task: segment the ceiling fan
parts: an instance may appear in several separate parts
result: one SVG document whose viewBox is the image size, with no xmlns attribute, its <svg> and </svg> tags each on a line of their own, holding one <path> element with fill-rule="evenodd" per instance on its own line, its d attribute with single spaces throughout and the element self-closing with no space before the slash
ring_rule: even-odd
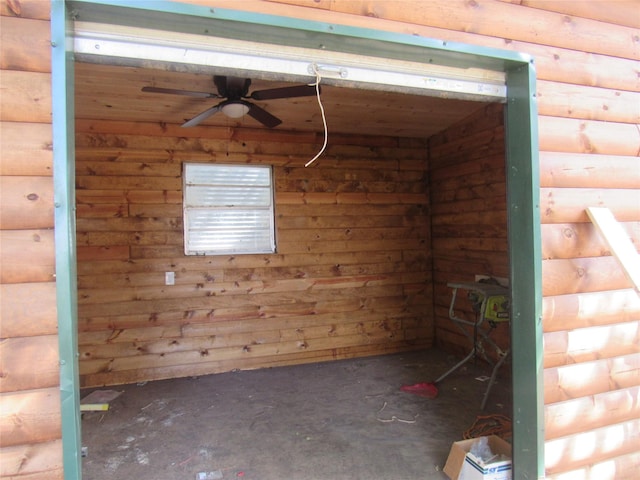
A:
<svg viewBox="0 0 640 480">
<path fill-rule="evenodd" d="M 213 80 L 218 92 L 214 93 L 192 91 L 146 86 L 142 88 L 143 92 L 174 94 L 203 98 L 223 98 L 224 100 L 216 105 L 211 107 L 182 124 L 182 128 L 195 126 L 220 111 L 231 118 L 239 118 L 247 114 L 270 129 L 282 123 L 282 121 L 262 108 L 246 99 L 259 100 L 257 101 L 299 97 L 315 95 L 316 91 L 315 86 L 301 85 L 254 91 L 249 96 L 248 92 L 252 79 L 229 76 L 214 76 Z"/>
</svg>

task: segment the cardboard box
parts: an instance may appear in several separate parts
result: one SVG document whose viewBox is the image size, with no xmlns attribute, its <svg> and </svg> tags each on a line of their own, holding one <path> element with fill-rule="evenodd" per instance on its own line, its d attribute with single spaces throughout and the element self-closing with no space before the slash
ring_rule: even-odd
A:
<svg viewBox="0 0 640 480">
<path fill-rule="evenodd" d="M 480 459 L 475 457 L 470 451 L 474 443 L 478 441 L 478 438 L 460 441 L 453 443 L 443 471 L 451 480 L 512 480 L 511 445 L 499 437 L 495 436 L 487 436 L 488 444 L 496 458 L 485 463 Z"/>
</svg>

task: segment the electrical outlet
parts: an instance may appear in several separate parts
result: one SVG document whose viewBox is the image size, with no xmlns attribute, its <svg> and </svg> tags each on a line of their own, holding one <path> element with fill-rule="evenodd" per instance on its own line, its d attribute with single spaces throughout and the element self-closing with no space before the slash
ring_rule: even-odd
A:
<svg viewBox="0 0 640 480">
<path fill-rule="evenodd" d="M 165 272 L 165 285 L 175 285 L 175 272 Z"/>
</svg>

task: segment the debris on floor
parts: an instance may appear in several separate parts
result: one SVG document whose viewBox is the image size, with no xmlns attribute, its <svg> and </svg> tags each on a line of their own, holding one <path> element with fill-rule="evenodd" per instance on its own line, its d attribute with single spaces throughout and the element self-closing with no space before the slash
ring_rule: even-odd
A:
<svg viewBox="0 0 640 480">
<path fill-rule="evenodd" d="M 109 403 L 122 394 L 122 391 L 110 390 L 96 390 L 84 397 L 80 402 L 80 410 L 85 412 L 88 411 L 105 411 L 109 409 Z"/>
<path fill-rule="evenodd" d="M 435 384 L 433 383 L 422 382 L 411 385 L 403 385 L 400 389 L 401 391 L 417 395 L 428 398 L 436 398 L 438 394 L 438 390 Z"/>
<path fill-rule="evenodd" d="M 402 423 L 416 423 L 416 420 L 419 414 L 415 414 L 412 419 L 401 418 L 395 415 L 392 415 L 388 418 L 380 418 L 379 414 L 386 408 L 388 402 L 384 402 L 383 406 L 378 412 L 377 420 L 383 423 L 388 423 L 396 421 Z"/>
<path fill-rule="evenodd" d="M 196 480 L 218 480 L 223 479 L 223 474 L 221 470 L 214 470 L 216 471 L 203 472 L 199 472 L 196 477 Z"/>
<path fill-rule="evenodd" d="M 93 480 L 133 479 L 138 480 L 198 480 L 198 473 L 222 471 L 222 480 L 298 480 L 409 479 L 448 480 L 442 470 L 452 443 L 459 440 L 479 414 L 504 413 L 512 409 L 508 378 L 497 384 L 491 398 L 505 406 L 499 410 L 491 401 L 486 412 L 481 412 L 475 400 L 482 397 L 486 385 L 473 379 L 485 371 L 484 365 L 471 365 L 438 387 L 438 398 L 428 399 L 401 391 L 399 387 L 430 380 L 436 372 L 444 371 L 452 362 L 446 353 L 433 349 L 371 357 L 200 376 L 197 380 L 187 377 L 168 380 L 149 381 L 144 387 L 131 384 L 82 390 L 81 398 L 94 390 L 112 389 L 124 392 L 110 403 L 109 411 L 82 415 L 83 445 L 88 447 L 89 455 L 82 459 L 82 477 Z M 417 366 L 408 370 L 407 364 Z"/>
<path fill-rule="evenodd" d="M 483 436 L 487 436 L 494 435 L 507 440 L 512 437 L 512 422 L 508 417 L 498 414 L 491 415 L 484 415 L 478 416 L 471 427 L 463 433 L 463 438 L 466 439 L 477 438 Z"/>
</svg>

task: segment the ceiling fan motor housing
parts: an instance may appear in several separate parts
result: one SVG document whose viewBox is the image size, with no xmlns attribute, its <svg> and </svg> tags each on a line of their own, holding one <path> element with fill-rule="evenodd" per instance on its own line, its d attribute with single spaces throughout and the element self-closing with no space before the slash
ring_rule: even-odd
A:
<svg viewBox="0 0 640 480">
<path fill-rule="evenodd" d="M 238 100 L 247 96 L 249 88 L 251 84 L 251 79 L 247 78 L 245 79 L 237 77 L 227 76 L 219 76 L 215 75 L 213 79 L 215 85 L 216 85 L 218 92 L 221 97 L 225 97 L 231 100 Z"/>
</svg>

